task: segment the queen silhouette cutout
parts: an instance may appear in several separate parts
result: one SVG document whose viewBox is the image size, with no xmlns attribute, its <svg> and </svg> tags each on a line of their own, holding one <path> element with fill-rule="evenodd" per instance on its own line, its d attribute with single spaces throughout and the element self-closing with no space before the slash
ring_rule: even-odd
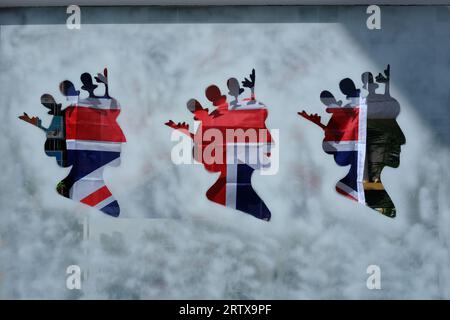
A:
<svg viewBox="0 0 450 320">
<path fill-rule="evenodd" d="M 326 125 L 321 123 L 321 117 L 317 114 L 309 114 L 304 111 L 300 112 L 299 115 L 314 123 L 324 130 L 325 136 L 323 143 L 323 148 L 326 153 L 333 155 L 336 163 L 341 166 L 350 166 L 348 174 L 336 184 L 336 191 L 346 197 L 350 199 L 366 205 L 388 217 L 396 217 L 396 208 L 381 179 L 382 169 L 387 166 L 395 168 L 399 167 L 401 146 L 406 143 L 405 137 L 396 120 L 400 110 L 400 105 L 390 94 L 390 68 L 389 64 L 383 74 L 379 74 L 375 79 L 370 72 L 364 72 L 361 76 L 363 87 L 367 92 L 364 96 L 359 88 L 358 90 L 353 81 L 348 78 L 341 80 L 339 87 L 347 102 L 337 101 L 330 91 L 322 91 L 320 98 L 331 118 Z M 384 93 L 376 92 L 380 84 L 384 85 Z"/>
<path fill-rule="evenodd" d="M 227 97 L 222 93 L 219 87 L 212 85 L 206 88 L 205 95 L 215 109 L 210 112 L 208 108 L 204 108 L 197 99 L 190 99 L 187 103 L 187 108 L 193 115 L 194 120 L 200 125 L 195 133 L 191 133 L 188 126 L 185 122 L 177 124 L 171 120 L 166 123 L 167 126 L 180 131 L 192 138 L 194 142 L 193 154 L 195 160 L 203 164 L 207 172 L 219 173 L 218 180 L 206 191 L 206 197 L 212 202 L 244 212 L 262 220 L 269 221 L 271 217 L 269 209 L 254 189 L 251 180 L 254 171 L 259 170 L 270 165 L 270 147 L 273 142 L 270 133 L 265 124 L 268 115 L 268 111 L 264 104 L 256 100 L 254 92 L 255 86 L 255 71 L 253 70 L 249 78 L 242 81 L 244 87 L 250 89 L 250 96 L 246 98 L 240 98 L 245 89 L 240 87 L 239 81 L 231 77 L 227 82 L 228 92 L 232 99 L 229 103 Z"/>
<path fill-rule="evenodd" d="M 98 85 L 94 84 L 92 77 L 89 73 L 83 73 L 80 78 L 83 85 L 81 89 L 87 92 L 87 97 L 80 97 L 80 91 L 76 89 L 73 83 L 67 80 L 60 83 L 60 90 L 70 105 L 63 109 L 61 104 L 56 102 L 50 94 L 41 95 L 41 103 L 45 108 L 49 109 L 48 114 L 52 115 L 52 119 L 48 128 L 44 127 L 40 118 L 36 117 L 30 117 L 25 113 L 18 118 L 39 128 L 45 132 L 46 138 L 44 149 L 46 154 L 51 157 L 55 157 L 57 164 L 61 167 L 71 167 L 68 176 L 58 183 L 56 187 L 57 192 L 62 196 L 98 209 L 109 216 L 118 217 L 120 213 L 119 204 L 105 183 L 103 176 L 104 169 L 108 166 L 116 166 L 120 164 L 121 144 L 127 141 L 117 121 L 120 111 L 120 105 L 115 99 L 110 97 L 108 91 L 108 73 L 106 67 L 103 72 L 98 74 L 95 78 L 97 83 L 105 85 L 104 95 L 98 96 L 94 93 Z"/>
</svg>

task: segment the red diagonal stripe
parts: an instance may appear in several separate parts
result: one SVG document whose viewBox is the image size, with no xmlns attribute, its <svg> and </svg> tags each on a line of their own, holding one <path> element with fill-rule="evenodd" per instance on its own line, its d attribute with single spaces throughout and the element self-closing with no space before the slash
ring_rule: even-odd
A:
<svg viewBox="0 0 450 320">
<path fill-rule="evenodd" d="M 108 188 L 104 186 L 99 189 L 95 191 L 88 196 L 82 199 L 80 202 L 86 204 L 90 206 L 94 206 L 106 199 L 112 195 Z"/>
</svg>

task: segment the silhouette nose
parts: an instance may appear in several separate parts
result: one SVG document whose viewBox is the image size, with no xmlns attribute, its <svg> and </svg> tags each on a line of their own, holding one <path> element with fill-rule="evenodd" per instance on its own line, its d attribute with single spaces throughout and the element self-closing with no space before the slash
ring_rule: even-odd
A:
<svg viewBox="0 0 450 320">
<path fill-rule="evenodd" d="M 394 130 L 396 136 L 396 140 L 397 140 L 399 145 L 404 145 L 406 142 L 406 138 L 402 130 L 396 121 L 395 120 L 395 124 L 397 131 L 396 129 L 396 133 Z"/>
<path fill-rule="evenodd" d="M 402 130 L 400 129 L 401 139 L 401 143 L 399 144 L 403 145 L 406 144 L 406 138 Z"/>
</svg>

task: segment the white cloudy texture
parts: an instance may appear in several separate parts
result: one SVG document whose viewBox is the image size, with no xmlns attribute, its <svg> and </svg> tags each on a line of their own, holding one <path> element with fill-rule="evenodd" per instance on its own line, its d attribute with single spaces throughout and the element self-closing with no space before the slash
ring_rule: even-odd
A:
<svg viewBox="0 0 450 320">
<path fill-rule="evenodd" d="M 0 161 L 0 298 L 226 298 L 353 298 L 377 299 L 402 298 L 450 298 L 450 274 L 449 145 L 436 138 L 438 129 L 424 119 L 418 109 L 448 103 L 448 82 L 430 88 L 418 85 L 413 93 L 406 91 L 408 81 L 418 83 L 438 69 L 449 68 L 440 51 L 433 51 L 432 59 L 420 50 L 422 38 L 437 41 L 439 35 L 433 24 L 414 41 L 400 32 L 393 41 L 362 41 L 358 35 L 339 23 L 83 25 L 81 30 L 71 31 L 61 25 L 1 26 L 0 97 L 1 112 Z M 171 130 L 163 124 L 166 120 L 192 121 L 184 103 L 193 96 L 208 106 L 203 91 L 210 83 L 218 84 L 225 92 L 227 79 L 232 76 L 241 79 L 256 68 L 256 96 L 269 107 L 268 127 L 280 129 L 280 170 L 276 176 L 253 176 L 254 187 L 272 211 L 272 221 L 267 223 L 208 201 L 204 194 L 217 178 L 199 165 L 175 166 L 171 161 Z M 325 115 L 318 96 L 325 88 L 339 96 L 338 82 L 346 76 L 358 81 L 364 71 L 381 72 L 387 63 L 391 63 L 392 95 L 402 104 L 398 121 L 408 141 L 402 148 L 401 163 L 399 169 L 385 168 L 382 179 L 397 208 L 397 218 L 389 219 L 368 208 L 349 201 L 335 193 L 334 184 L 347 172 L 321 149 L 322 131 L 295 114 L 304 109 Z M 39 130 L 16 119 L 23 111 L 41 117 L 46 125 L 50 120 L 39 100 L 42 93 L 50 93 L 61 103 L 58 83 L 67 78 L 80 87 L 79 75 L 84 72 L 99 73 L 105 66 L 109 69 L 110 92 L 123 105 L 119 121 L 128 141 L 123 149 L 121 167 L 106 169 L 105 179 L 121 205 L 121 219 L 112 219 L 95 210 L 58 196 L 54 190 L 56 183 L 69 173 L 43 152 L 44 136 Z M 65 289 L 65 267 L 76 263 L 89 272 L 80 293 Z M 373 264 L 381 266 L 382 290 L 368 290 L 366 268 Z M 82 243 L 82 222 L 88 216 L 90 239 Z M 430 106 L 417 105 L 415 96 L 427 97 Z M 450 51 L 447 42 L 442 50 Z"/>
</svg>

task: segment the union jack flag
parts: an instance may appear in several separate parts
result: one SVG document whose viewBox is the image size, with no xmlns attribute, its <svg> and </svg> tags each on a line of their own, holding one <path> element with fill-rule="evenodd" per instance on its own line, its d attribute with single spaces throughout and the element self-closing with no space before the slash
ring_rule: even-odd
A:
<svg viewBox="0 0 450 320">
<path fill-rule="evenodd" d="M 106 166 L 116 166 L 120 164 L 121 144 L 127 141 L 116 120 L 120 112 L 120 107 L 117 101 L 111 98 L 88 98 L 79 100 L 65 109 L 65 119 L 67 154 L 67 163 L 72 166 L 69 176 L 64 180 L 69 188 L 68 197 L 74 200 L 96 208 L 109 215 L 116 217 L 120 214 L 119 204 L 105 184 L 103 178 L 103 171 Z"/>
<path fill-rule="evenodd" d="M 332 117 L 326 127 L 324 127 L 325 135 L 323 142 L 323 148 L 326 153 L 333 154 L 337 164 L 341 166 L 346 166 L 350 165 L 350 170 L 348 174 L 336 184 L 336 188 L 337 192 L 358 202 L 364 204 L 366 203 L 363 183 L 366 153 L 367 112 L 367 106 L 365 97 L 355 97 L 351 99 L 350 103 L 344 106 L 331 106 L 326 109 L 327 112 L 332 113 Z"/>
<path fill-rule="evenodd" d="M 203 121 L 201 128 L 205 133 L 210 129 L 219 130 L 223 139 L 219 148 L 222 148 L 222 161 L 215 161 L 211 164 L 205 164 L 205 158 L 203 162 L 207 170 L 214 172 L 220 172 L 220 176 L 216 183 L 207 191 L 206 195 L 208 199 L 219 204 L 251 214 L 257 218 L 270 221 L 271 214 L 268 208 L 252 187 L 251 178 L 253 172 L 269 165 L 268 156 L 270 152 L 270 147 L 273 141 L 270 133 L 265 124 L 268 113 L 267 109 L 260 106 L 252 109 L 222 110 L 220 116 Z M 201 148 L 202 154 L 205 155 L 205 150 L 211 142 L 201 139 L 201 145 L 195 145 Z"/>
<path fill-rule="evenodd" d="M 194 140 L 194 159 L 203 164 L 208 171 L 220 173 L 218 180 L 206 193 L 207 198 L 211 201 L 249 214 L 257 218 L 269 221 L 272 215 L 264 202 L 255 191 L 251 183 L 253 171 L 270 168 L 270 153 L 273 142 L 272 137 L 265 123 L 269 112 L 263 103 L 256 101 L 255 90 L 255 70 L 253 69 L 249 77 L 242 81 L 243 86 L 250 89 L 250 98 L 240 98 L 245 89 L 241 88 L 239 82 L 236 78 L 228 78 L 227 85 L 232 100 L 228 103 L 227 98 L 215 84 L 206 88 L 205 93 L 206 98 L 217 108 L 211 112 L 201 106 L 200 102 L 195 99 L 190 99 L 187 103 L 188 110 L 194 114 L 194 119 L 198 127 L 194 133 L 189 132 L 189 126 L 185 122 L 177 124 L 171 120 L 165 123 L 169 127 L 179 130 Z"/>
</svg>

